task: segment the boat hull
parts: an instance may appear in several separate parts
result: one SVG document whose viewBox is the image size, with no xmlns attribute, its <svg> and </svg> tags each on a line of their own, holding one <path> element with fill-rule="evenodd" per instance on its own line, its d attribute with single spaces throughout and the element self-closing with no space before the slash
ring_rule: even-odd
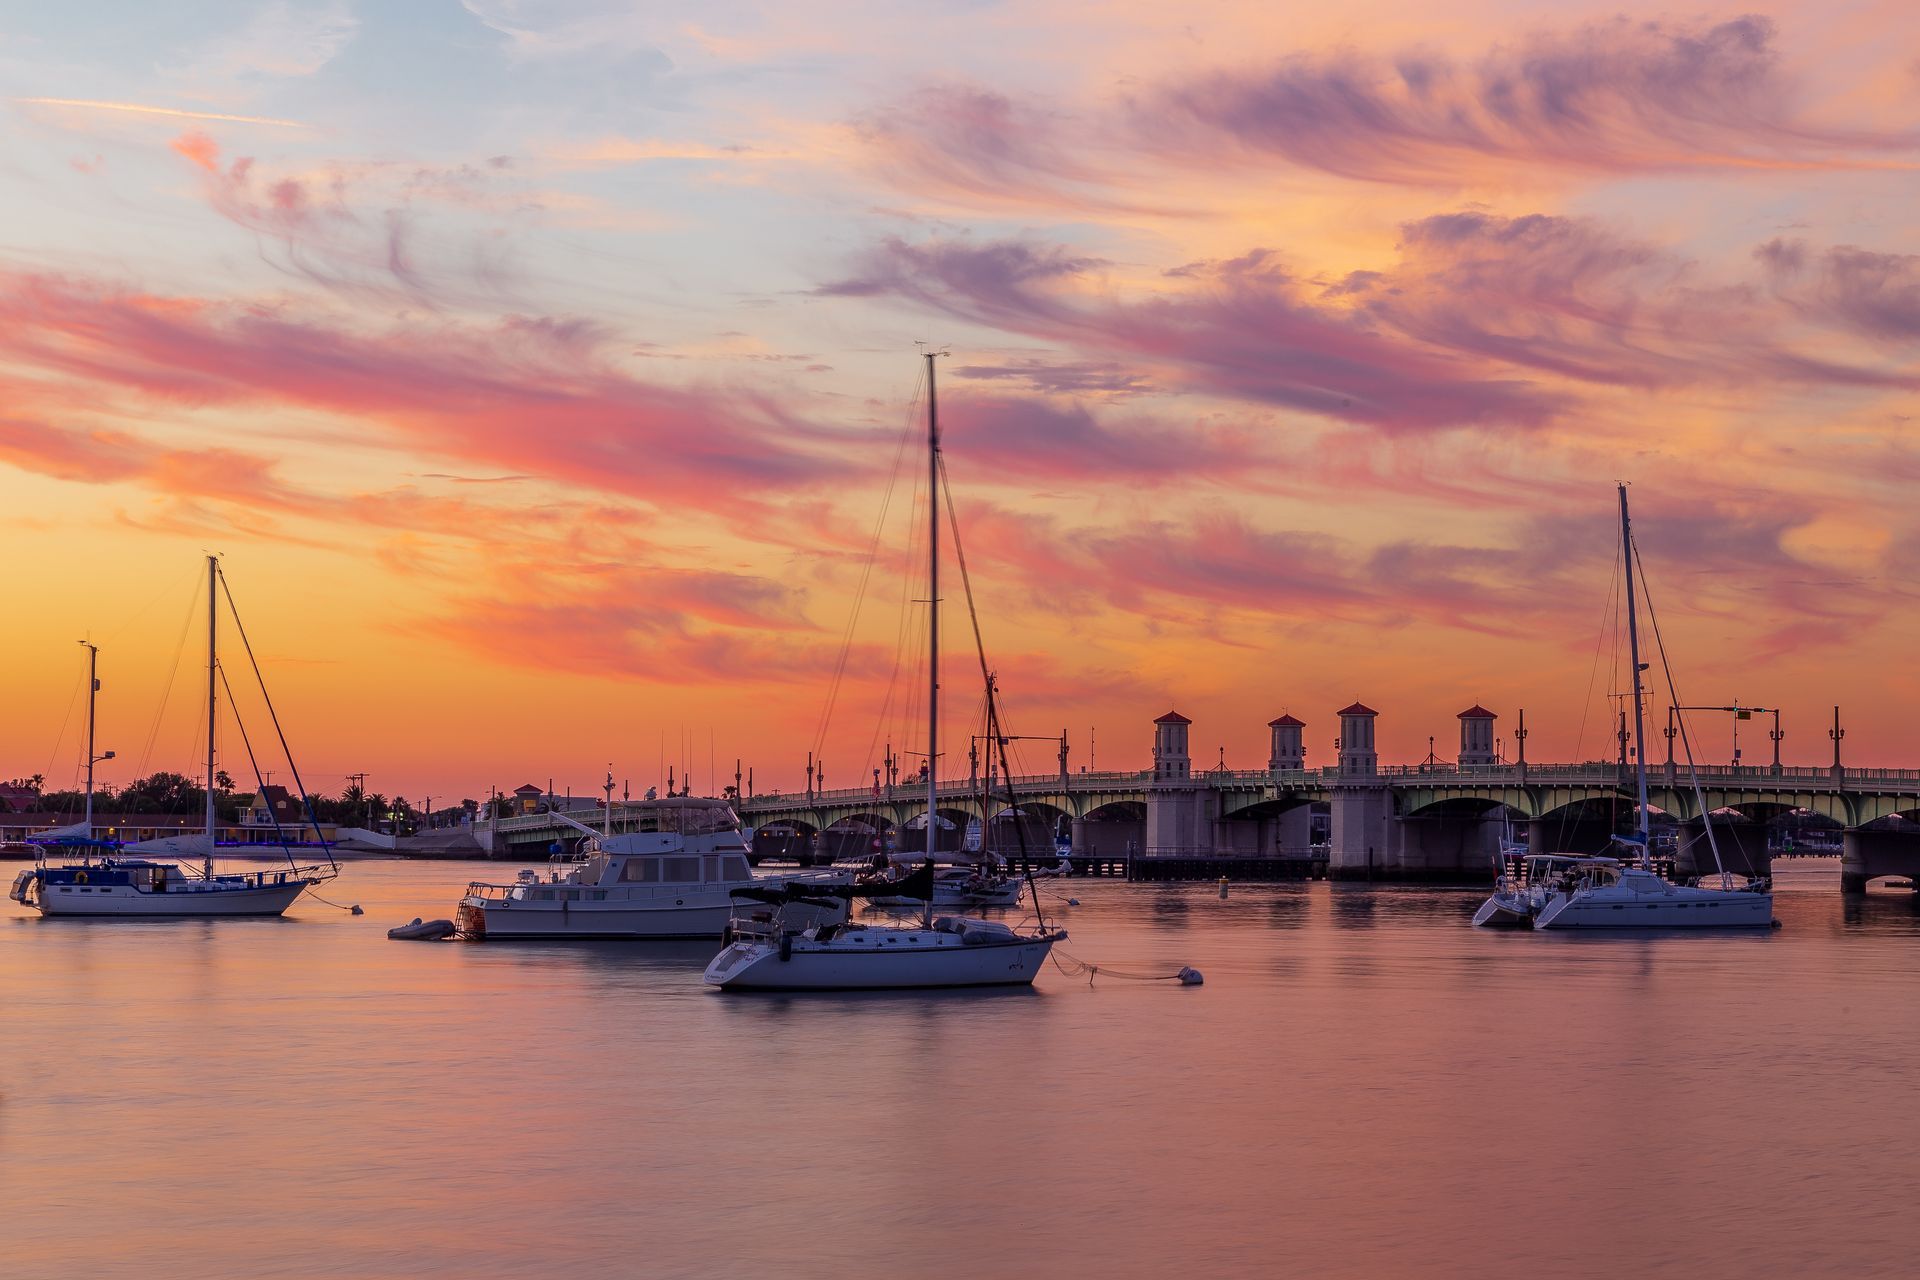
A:
<svg viewBox="0 0 1920 1280">
<path fill-rule="evenodd" d="M 608 902 L 538 902 L 469 899 L 463 899 L 459 911 L 460 930 L 470 937 L 492 940 L 548 940 L 577 939 L 674 941 L 723 938 L 738 907 L 731 898 L 684 905 L 643 905 Z M 786 908 L 794 920 L 810 925 L 843 921 L 846 917 L 846 906 L 820 907 L 796 904 Z"/>
<path fill-rule="evenodd" d="M 1475 927 L 1532 929 L 1534 923 L 1534 913 L 1530 903 L 1523 899 L 1503 894 L 1494 894 L 1477 911 L 1472 922 Z"/>
<path fill-rule="evenodd" d="M 126 886 L 41 885 L 32 906 L 45 917 L 269 917 L 282 915 L 312 881 L 302 877 L 281 883 L 209 888 L 190 887 L 196 882 L 176 883 L 163 893 L 145 892 Z"/>
<path fill-rule="evenodd" d="M 1771 894 L 1677 889 L 1669 895 L 1556 895 L 1534 919 L 1534 928 L 1546 930 L 1757 929 L 1773 926 Z"/>
<path fill-rule="evenodd" d="M 844 942 L 819 943 L 803 938 L 736 942 L 723 950 L 707 968 L 704 980 L 724 991 L 846 991 L 926 989 L 1031 985 L 1059 935 L 974 945 L 943 938 L 939 945 L 903 947 L 878 941 L 866 945 Z"/>
</svg>

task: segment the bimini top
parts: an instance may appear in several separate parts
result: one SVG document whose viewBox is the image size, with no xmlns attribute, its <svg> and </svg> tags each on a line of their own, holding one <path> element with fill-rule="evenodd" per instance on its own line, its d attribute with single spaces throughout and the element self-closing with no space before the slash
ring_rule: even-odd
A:
<svg viewBox="0 0 1920 1280">
<path fill-rule="evenodd" d="M 702 835 L 741 830 L 741 822 L 729 801 L 704 797 L 672 797 L 668 798 L 625 803 L 619 807 L 626 817 L 622 824 L 627 833 L 667 833 L 685 835 Z"/>
</svg>

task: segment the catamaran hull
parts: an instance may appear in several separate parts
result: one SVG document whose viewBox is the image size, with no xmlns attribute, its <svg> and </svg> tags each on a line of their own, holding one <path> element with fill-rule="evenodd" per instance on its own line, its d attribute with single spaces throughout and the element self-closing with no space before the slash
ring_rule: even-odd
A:
<svg viewBox="0 0 1920 1280">
<path fill-rule="evenodd" d="M 1488 899 L 1477 911 L 1472 922 L 1475 927 L 1500 928 L 1531 928 L 1534 924 L 1534 914 L 1531 904 L 1522 899 L 1496 894 Z"/>
<path fill-rule="evenodd" d="M 720 953 L 706 970 L 705 981 L 726 991 L 890 990 L 1031 985 L 1051 950 L 1054 938 L 972 946 L 956 945 L 914 952 L 881 946 L 851 949 L 790 938 L 788 947 L 777 941 L 738 941 Z"/>
<path fill-rule="evenodd" d="M 1773 923 L 1771 894 L 1732 892 L 1694 895 L 1678 890 L 1672 897 L 1644 897 L 1635 902 L 1601 898 L 1589 901 L 1577 897 L 1555 896 L 1534 920 L 1534 928 L 1558 930 L 1655 929 L 1714 929 L 1769 928 Z"/>
<path fill-rule="evenodd" d="M 196 889 L 177 884 L 164 893 L 146 892 L 126 886 L 41 885 L 30 905 L 48 917 L 270 917 L 282 915 L 311 881 L 304 878 L 260 886 Z"/>
<path fill-rule="evenodd" d="M 470 938 L 494 940 L 546 940 L 583 939 L 661 941 L 723 938 L 737 908 L 731 900 L 709 905 L 635 907 L 624 904 L 606 905 L 590 902 L 547 903 L 481 901 L 469 898 L 460 903 L 459 929 Z M 793 919 L 807 926 L 846 921 L 846 906 L 816 907 L 798 904 L 784 908 Z"/>
</svg>

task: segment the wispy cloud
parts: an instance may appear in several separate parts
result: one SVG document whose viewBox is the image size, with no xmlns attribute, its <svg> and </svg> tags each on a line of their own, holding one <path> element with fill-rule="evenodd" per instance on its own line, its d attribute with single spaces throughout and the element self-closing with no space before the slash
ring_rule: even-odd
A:
<svg viewBox="0 0 1920 1280">
<path fill-rule="evenodd" d="M 306 129 L 312 126 L 294 120 L 115 101 L 48 97 L 17 97 L 10 100 L 22 104 L 125 113 L 177 119 L 185 119 L 297 129 Z"/>
</svg>

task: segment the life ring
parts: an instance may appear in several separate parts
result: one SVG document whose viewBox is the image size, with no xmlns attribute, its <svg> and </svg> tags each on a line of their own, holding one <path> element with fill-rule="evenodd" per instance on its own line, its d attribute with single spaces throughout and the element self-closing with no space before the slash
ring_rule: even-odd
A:
<svg viewBox="0 0 1920 1280">
<path fill-rule="evenodd" d="M 74 883 L 79 884 L 84 884 L 88 883 L 88 873 L 84 870 L 77 870 L 74 876 Z"/>
</svg>

